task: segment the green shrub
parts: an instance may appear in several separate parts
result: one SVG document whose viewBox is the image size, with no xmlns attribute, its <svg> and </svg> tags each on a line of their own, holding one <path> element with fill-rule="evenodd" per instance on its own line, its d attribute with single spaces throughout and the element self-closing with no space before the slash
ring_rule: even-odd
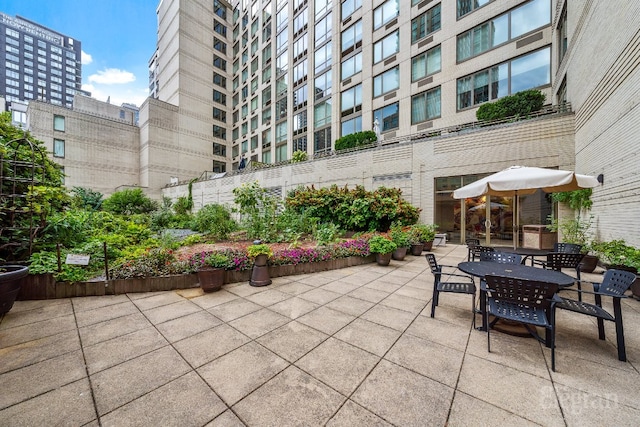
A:
<svg viewBox="0 0 640 427">
<path fill-rule="evenodd" d="M 237 229 L 237 225 L 231 217 L 231 213 L 224 206 L 216 204 L 204 205 L 196 214 L 194 215 L 192 228 L 196 231 L 207 234 L 217 240 L 223 240 L 227 238 L 231 232 Z"/>
<path fill-rule="evenodd" d="M 397 245 L 389 239 L 380 235 L 375 235 L 369 239 L 369 249 L 371 253 L 379 253 L 383 254 L 390 253 L 397 249 Z"/>
<path fill-rule="evenodd" d="M 268 244 L 255 244 L 247 247 L 247 253 L 249 257 L 253 258 L 259 255 L 266 255 L 269 257 L 273 255 L 273 252 L 271 248 Z"/>
<path fill-rule="evenodd" d="M 363 131 L 347 135 L 337 139 L 335 142 L 335 150 L 337 151 L 357 147 L 362 145 L 366 145 L 377 141 L 377 134 L 373 131 Z"/>
<path fill-rule="evenodd" d="M 494 102 L 481 104 L 476 113 L 477 119 L 481 121 L 492 120 L 496 120 L 516 116 L 526 116 L 530 113 L 540 110 L 544 104 L 546 96 L 540 90 L 534 89 L 519 92 L 510 96 L 506 96 Z"/>
<path fill-rule="evenodd" d="M 397 247 L 401 248 L 402 247 L 409 247 L 411 243 L 410 235 L 408 231 L 402 230 L 404 229 L 400 226 L 395 225 L 391 227 L 389 232 L 389 236 L 394 243 L 396 243 Z"/>
<path fill-rule="evenodd" d="M 118 214 L 124 215 L 148 213 L 152 212 L 158 208 L 158 204 L 143 193 L 142 189 L 136 188 L 138 189 L 126 189 L 114 193 L 103 202 L 102 207 L 105 211 Z"/>
<path fill-rule="evenodd" d="M 71 191 L 72 195 L 72 205 L 79 209 L 83 209 L 98 210 L 101 208 L 103 195 L 102 193 L 92 190 L 88 188 L 78 187 L 74 187 Z"/>
<path fill-rule="evenodd" d="M 238 211 L 241 215 L 241 221 L 243 226 L 247 232 L 247 236 L 251 239 L 260 239 L 264 241 L 276 241 L 279 233 L 275 226 L 277 222 L 278 212 L 280 208 L 280 202 L 276 197 L 269 195 L 266 189 L 260 187 L 257 181 L 250 183 L 246 183 L 233 189 L 234 201 L 239 207 Z"/>
<path fill-rule="evenodd" d="M 341 232 L 338 226 L 332 223 L 323 223 L 317 225 L 313 233 L 313 237 L 316 242 L 317 246 L 325 246 L 338 240 L 339 235 L 340 236 Z"/>
<path fill-rule="evenodd" d="M 213 252 L 204 258 L 204 265 L 213 268 L 221 268 L 226 269 L 230 267 L 230 260 L 228 255 L 222 252 Z"/>
<path fill-rule="evenodd" d="M 291 162 L 294 163 L 306 161 L 308 158 L 308 154 L 304 151 L 298 150 L 294 152 L 293 151 Z"/>
</svg>

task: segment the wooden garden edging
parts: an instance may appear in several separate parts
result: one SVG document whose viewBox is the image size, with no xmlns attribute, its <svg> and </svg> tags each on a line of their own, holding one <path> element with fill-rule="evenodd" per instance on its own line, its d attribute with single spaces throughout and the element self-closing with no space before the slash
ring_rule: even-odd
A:
<svg viewBox="0 0 640 427">
<path fill-rule="evenodd" d="M 56 282 L 51 274 L 29 275 L 21 280 L 21 288 L 17 300 L 37 300 L 63 298 L 91 296 L 114 295 L 129 293 L 164 291 L 193 288 L 199 287 L 197 274 L 188 274 L 158 277 L 137 278 L 87 282 Z M 273 278 L 291 275 L 306 274 L 343 268 L 375 262 L 375 258 L 372 254 L 366 257 L 350 257 L 312 263 L 304 263 L 296 265 L 269 265 L 269 275 Z M 245 271 L 226 271 L 225 284 L 243 282 L 248 282 L 251 276 L 251 270 Z"/>
</svg>

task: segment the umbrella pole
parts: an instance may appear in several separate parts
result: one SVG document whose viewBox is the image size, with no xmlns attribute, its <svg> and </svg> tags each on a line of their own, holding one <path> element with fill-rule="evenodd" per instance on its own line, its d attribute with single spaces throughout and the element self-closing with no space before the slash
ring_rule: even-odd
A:
<svg viewBox="0 0 640 427">
<path fill-rule="evenodd" d="M 519 236 L 520 214 L 520 209 L 519 196 L 516 190 L 515 199 L 515 205 L 516 227 L 514 235 L 515 236 L 514 243 L 514 250 L 518 248 L 517 247 L 519 242 Z"/>
</svg>

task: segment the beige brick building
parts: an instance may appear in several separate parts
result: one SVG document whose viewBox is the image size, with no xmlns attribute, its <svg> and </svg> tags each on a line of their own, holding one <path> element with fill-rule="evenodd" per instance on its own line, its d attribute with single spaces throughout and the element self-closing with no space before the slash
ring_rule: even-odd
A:
<svg viewBox="0 0 640 427">
<path fill-rule="evenodd" d="M 462 202 L 449 198 L 452 190 L 481 176 L 514 164 L 569 169 L 604 177 L 604 184 L 594 190 L 593 209 L 598 238 L 621 238 L 640 246 L 640 236 L 631 220 L 640 214 L 639 182 L 637 177 L 640 121 L 637 96 L 640 85 L 640 3 L 617 0 L 603 2 L 567 0 L 438 1 L 434 0 L 260 0 L 227 2 L 223 0 L 163 0 L 158 7 L 158 46 L 149 63 L 151 96 L 141 107 L 138 136 L 126 136 L 126 156 L 116 150 L 100 153 L 101 158 L 125 161 L 116 179 L 108 168 L 92 168 L 89 148 L 78 148 L 78 160 L 85 158 L 87 182 L 108 182 L 113 188 L 93 187 L 107 194 L 120 185 L 141 185 L 153 197 L 187 195 L 187 180 L 202 177 L 193 187 L 196 208 L 207 203 L 231 203 L 231 190 L 240 183 L 256 180 L 281 195 L 298 185 L 365 185 L 368 189 L 382 185 L 402 188 L 407 199 L 423 209 L 422 221 L 435 221 L 457 241 L 466 233 L 483 233 L 482 216 L 471 210 L 482 200 Z M 548 104 L 570 103 L 572 112 L 475 131 L 448 133 L 459 125 L 473 122 L 478 105 L 531 87 L 544 91 Z M 336 138 L 356 131 L 372 129 L 377 118 L 384 145 L 358 153 L 329 156 Z M 543 223 L 553 207 L 543 194 L 524 200 L 524 221 Z M 508 215 L 513 200 L 495 200 L 502 210 L 492 215 L 502 231 L 511 227 Z M 242 156 L 273 166 L 259 171 L 235 172 Z M 306 151 L 312 160 L 298 164 L 286 164 L 296 150 Z M 111 139 L 109 124 L 102 121 L 104 141 Z M 415 137 L 435 131 L 442 135 L 431 138 Z M 64 163 L 70 182 L 77 175 Z M 53 130 L 43 133 L 52 145 Z M 176 178 L 183 184 L 166 186 Z M 69 157 L 74 148 L 67 142 Z"/>
</svg>

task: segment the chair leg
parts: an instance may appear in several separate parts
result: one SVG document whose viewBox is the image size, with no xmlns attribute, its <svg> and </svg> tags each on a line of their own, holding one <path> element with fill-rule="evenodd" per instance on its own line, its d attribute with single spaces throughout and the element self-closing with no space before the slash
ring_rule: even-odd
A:
<svg viewBox="0 0 640 427">
<path fill-rule="evenodd" d="M 483 331 L 487 331 L 488 325 L 488 321 L 486 316 L 485 318 L 486 306 L 486 291 L 480 290 L 480 311 L 482 315 L 482 323 L 481 330 Z"/>
<path fill-rule="evenodd" d="M 434 287 L 434 290 L 432 298 L 431 319 L 432 318 L 434 318 L 435 312 L 435 308 L 437 304 L 438 294 L 438 293 L 437 289 Z M 435 284 L 433 285 L 436 286 Z"/>
<path fill-rule="evenodd" d="M 582 298 L 581 287 L 580 266 L 579 265 L 576 269 L 577 280 L 577 287 L 579 292 L 578 295 L 578 299 L 581 303 L 582 302 Z"/>
<path fill-rule="evenodd" d="M 487 336 L 487 346 L 489 354 L 491 352 L 490 347 L 490 334 L 489 327 L 486 328 Z M 485 310 L 483 314 L 483 324 L 488 325 L 488 317 L 489 319 L 488 309 L 487 311 L 485 307 Z"/>
<path fill-rule="evenodd" d="M 605 336 L 604 321 L 602 318 L 597 318 L 598 331 L 598 335 L 600 340 L 605 340 Z M 602 306 L 601 300 L 601 296 L 596 294 L 595 297 L 594 295 L 596 305 L 601 308 Z M 617 320 L 617 315 L 616 318 Z"/>
<path fill-rule="evenodd" d="M 622 317 L 621 308 L 620 298 L 614 298 L 613 303 L 615 320 L 617 344 L 618 350 L 618 357 L 620 361 L 626 362 L 626 353 L 624 336 L 623 325 L 623 321 Z"/>
<path fill-rule="evenodd" d="M 476 322 L 475 305 L 475 294 L 476 293 L 472 294 L 472 311 L 471 311 L 473 316 L 472 325 L 472 326 L 474 330 L 476 326 Z"/>
<path fill-rule="evenodd" d="M 551 349 L 551 357 L 552 371 L 555 372 L 555 306 L 552 306 L 550 310 L 550 327 L 547 331 L 547 335 L 546 335 L 545 339 L 548 345 Z"/>
</svg>

